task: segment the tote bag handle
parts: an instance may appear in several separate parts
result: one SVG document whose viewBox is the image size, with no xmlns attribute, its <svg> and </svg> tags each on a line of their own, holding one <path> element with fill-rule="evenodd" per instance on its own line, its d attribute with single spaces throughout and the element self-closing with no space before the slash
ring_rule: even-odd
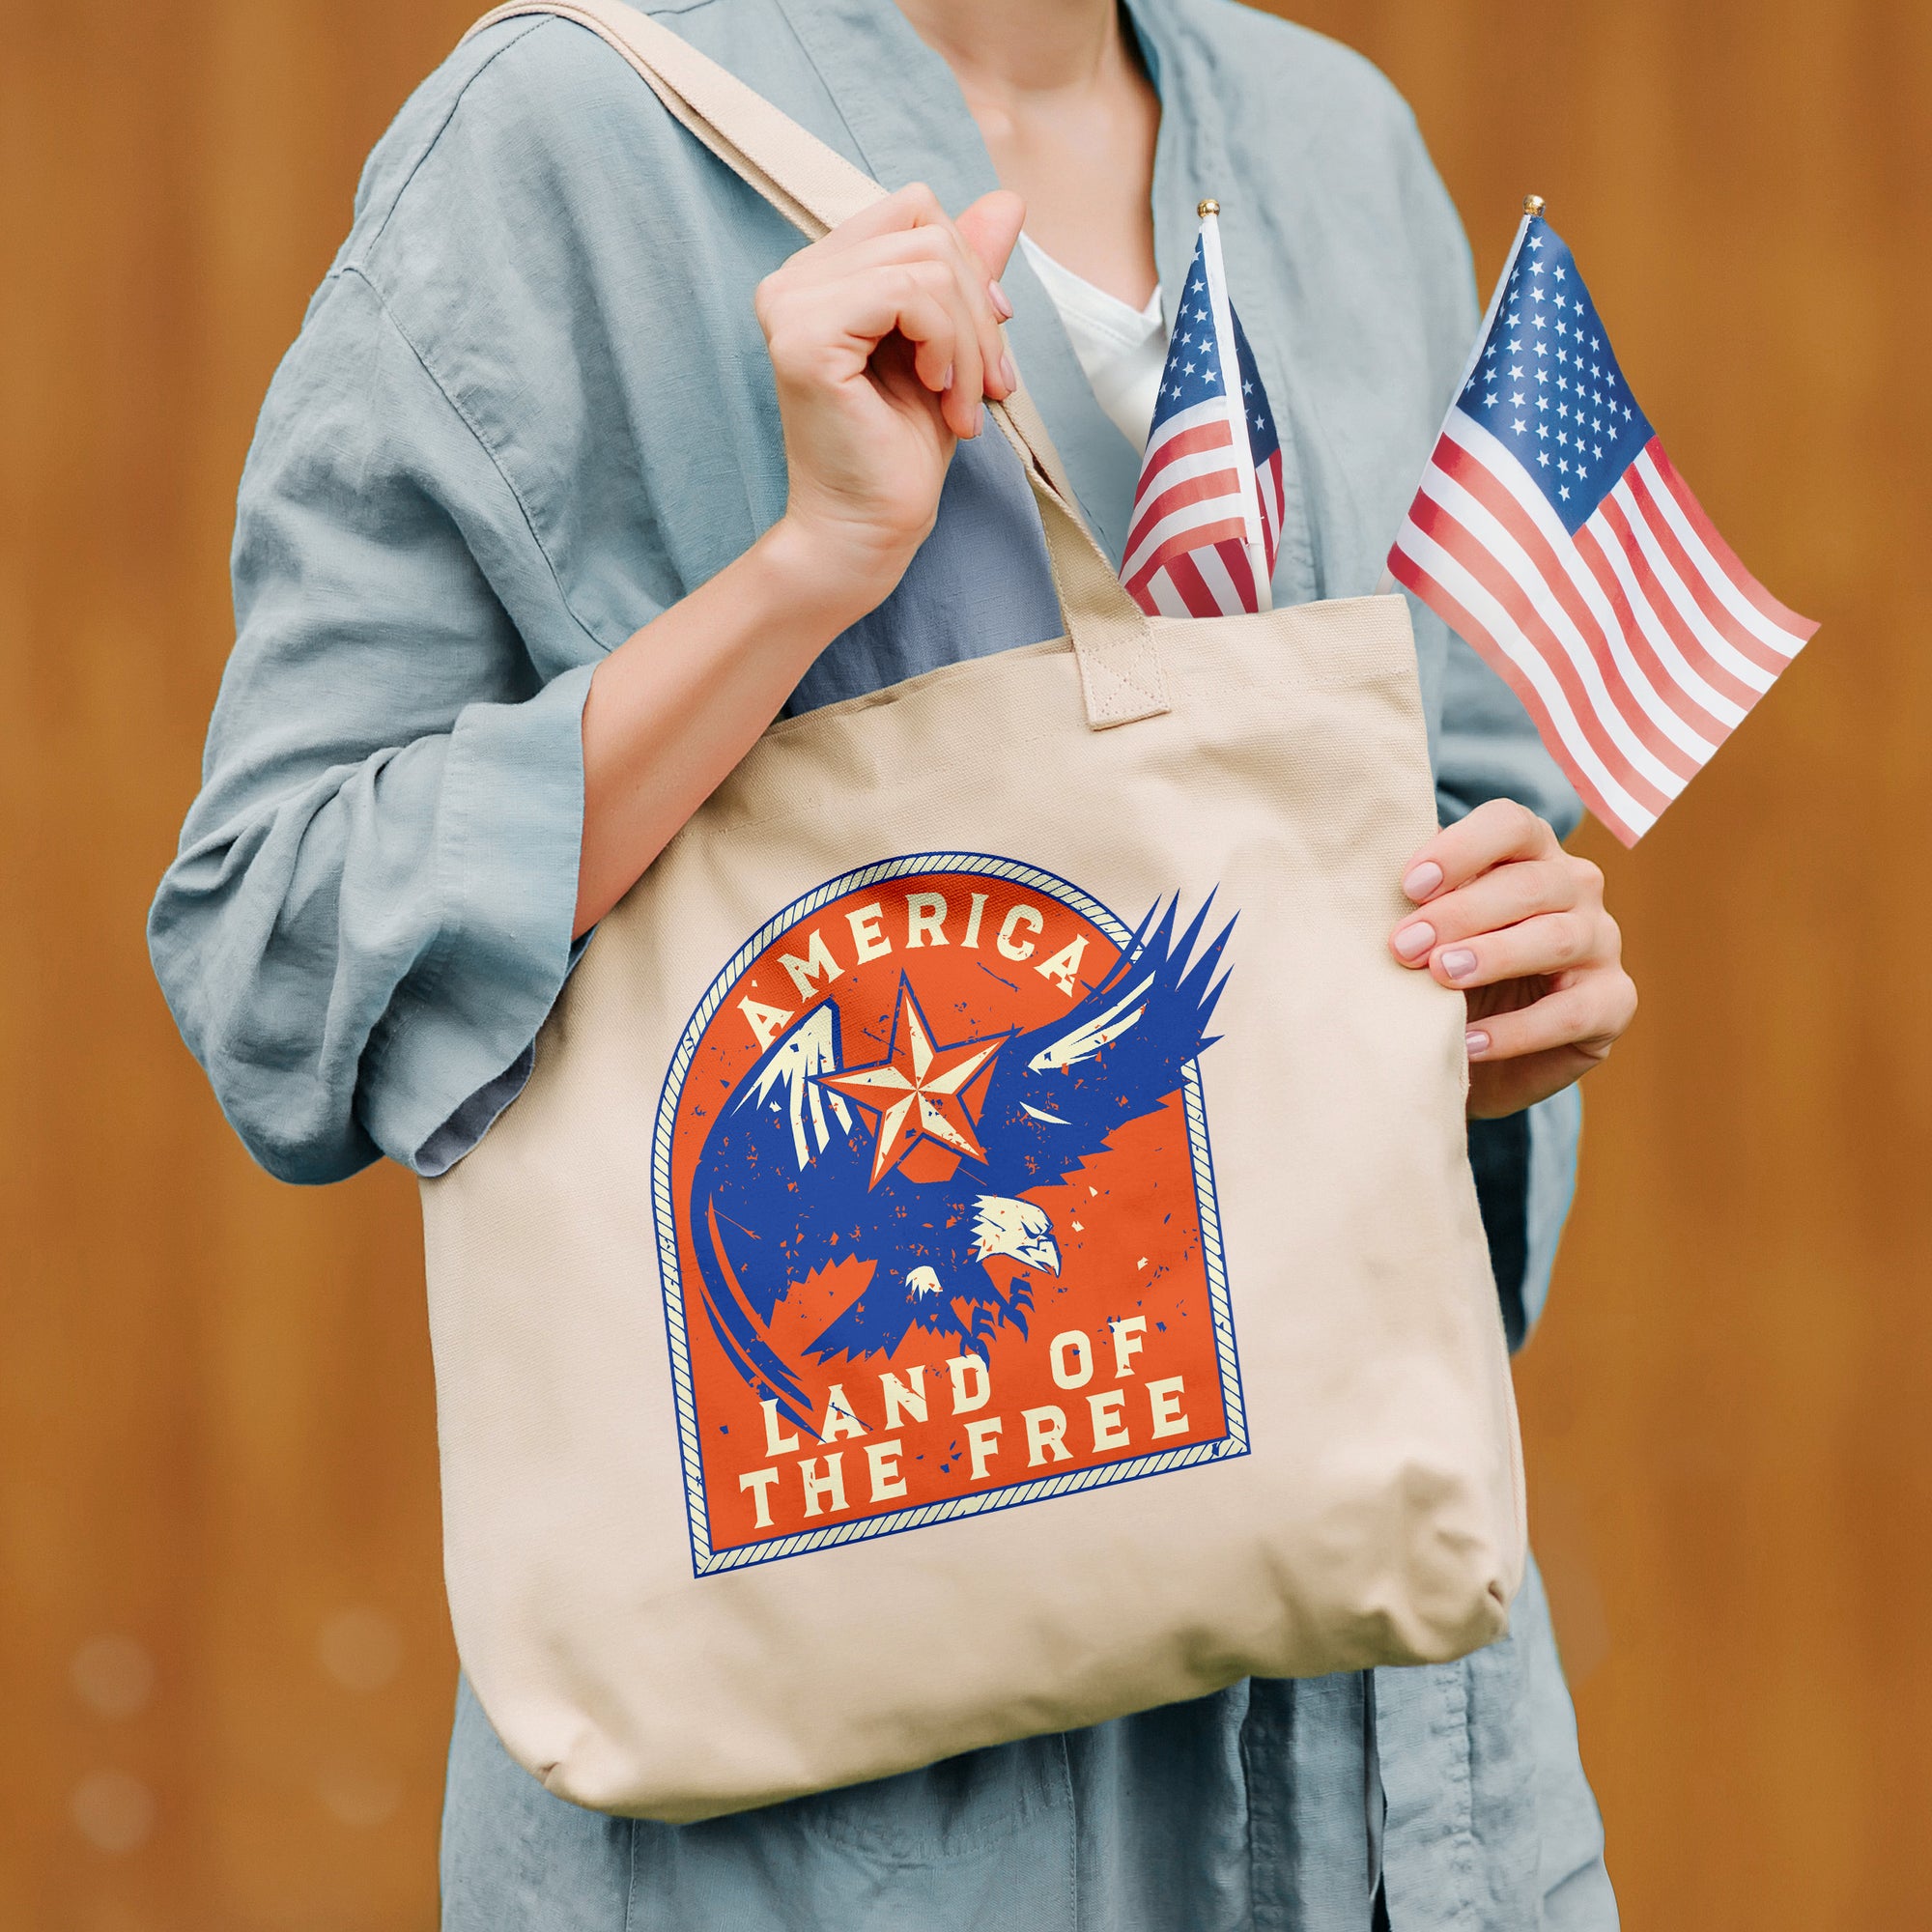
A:
<svg viewBox="0 0 1932 1932">
<path fill-rule="evenodd" d="M 812 241 L 885 195 L 886 189 L 672 31 L 620 0 L 510 0 L 478 19 L 466 39 L 507 18 L 545 13 L 574 21 L 596 33 L 622 55 L 682 126 Z M 1151 625 L 1127 594 L 1076 511 L 1071 488 L 1037 410 L 1022 387 L 1004 404 L 988 402 L 988 413 L 1016 451 L 1037 499 L 1052 571 L 1079 669 L 1088 724 L 1100 729 L 1165 713 L 1170 705 Z"/>
</svg>

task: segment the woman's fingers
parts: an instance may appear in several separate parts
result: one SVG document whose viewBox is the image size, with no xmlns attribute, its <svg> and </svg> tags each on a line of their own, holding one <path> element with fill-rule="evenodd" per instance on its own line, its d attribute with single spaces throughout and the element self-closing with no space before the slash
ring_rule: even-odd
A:
<svg viewBox="0 0 1932 1932">
<path fill-rule="evenodd" d="M 1446 890 L 1395 928 L 1390 942 L 1398 957 L 1411 965 L 1421 965 L 1438 947 L 1545 915 L 1601 906 L 1601 877 L 1588 863 L 1559 852 L 1553 859 L 1502 863 L 1457 890 Z"/>
<path fill-rule="evenodd" d="M 1442 984 L 1463 988 L 1485 986 L 1511 980 L 1558 976 L 1617 956 L 1618 945 L 1614 925 L 1605 915 L 1570 911 L 1539 915 L 1510 925 L 1436 947 L 1429 958 L 1430 973 Z"/>
<path fill-rule="evenodd" d="M 1468 995 L 1467 1050 L 1471 1065 L 1470 1112 L 1477 1116 L 1508 1114 L 1560 1090 L 1606 1055 L 1635 1014 L 1636 989 L 1621 964 L 1621 934 L 1603 905 L 1604 878 L 1595 865 L 1565 852 L 1548 824 L 1514 802 L 1492 800 L 1431 838 L 1411 859 L 1401 883 L 1416 910 L 1397 924 L 1388 941 L 1394 957 Z"/>
<path fill-rule="evenodd" d="M 954 225 L 977 257 L 986 276 L 995 278 L 1003 273 L 1025 221 L 1025 201 L 1012 190 L 1002 188 L 987 192 L 962 211 Z"/>
<path fill-rule="evenodd" d="M 923 357 L 921 362 L 922 379 L 937 393 L 951 387 L 956 391 L 956 410 L 948 412 L 956 434 L 969 435 L 983 396 L 1002 399 L 1015 386 L 998 323 L 977 263 L 957 236 L 926 228 L 916 232 L 884 237 L 848 256 L 839 279 L 825 286 L 838 288 L 846 280 L 884 269 L 903 268 L 930 298 L 943 303 L 953 317 L 955 357 L 928 371 Z"/>
<path fill-rule="evenodd" d="M 856 327 L 875 344 L 895 332 L 914 347 L 913 365 L 923 385 L 936 397 L 947 425 L 956 437 L 971 438 L 979 432 L 984 373 L 980 340 L 971 306 L 951 265 L 929 259 L 920 259 L 861 271 L 850 285 L 854 296 L 869 298 L 869 318 Z M 827 291 L 836 301 L 844 292 Z"/>
<path fill-rule="evenodd" d="M 985 381 L 980 325 L 954 266 L 937 258 L 930 248 L 910 253 L 891 245 L 899 238 L 888 238 L 879 251 L 852 251 L 831 278 L 804 277 L 767 284 L 760 292 L 759 314 L 776 369 L 797 381 L 835 383 L 863 375 L 886 339 L 896 333 L 912 346 L 919 382 L 940 401 L 942 416 L 955 436 L 974 435 Z"/>
<path fill-rule="evenodd" d="M 941 264 L 927 259 L 862 267 L 833 281 L 782 288 L 767 295 L 760 309 L 772 359 L 781 381 L 830 385 L 863 376 L 883 340 L 896 332 L 912 348 L 912 365 L 921 384 L 937 399 L 942 416 L 954 435 L 971 437 L 977 429 L 982 368 L 977 331 L 954 276 Z"/>
<path fill-rule="evenodd" d="M 1605 1057 L 1635 1014 L 1636 989 L 1621 963 L 1621 934 L 1603 905 L 1604 876 L 1593 864 L 1564 852 L 1551 827 L 1524 808 L 1508 801 L 1491 801 L 1432 838 L 1410 860 L 1401 884 L 1417 910 L 1397 924 L 1389 943 L 1395 958 L 1467 995 L 1466 1049 L 1471 1065 L 1468 1106 L 1472 1117 L 1505 1116 L 1558 1092 Z"/>
<path fill-rule="evenodd" d="M 1011 319 L 1012 307 L 997 278 L 1003 275 L 1024 222 L 1026 211 L 1022 197 L 1003 188 L 984 195 L 961 213 L 956 227 L 987 279 L 986 293 L 996 319 L 995 341 L 988 351 L 988 368 L 1000 367 L 1004 380 L 1004 393 L 1009 394 L 1016 385 L 1015 374 L 996 324 Z"/>
<path fill-rule="evenodd" d="M 1025 210 L 1018 197 L 1001 190 L 980 198 L 961 216 L 965 229 L 947 218 L 930 189 L 916 184 L 872 206 L 788 260 L 761 291 L 761 300 L 781 291 L 842 286 L 868 270 L 891 265 L 933 265 L 950 275 L 957 298 L 952 304 L 970 332 L 971 346 L 953 374 L 961 394 L 960 420 L 970 421 L 983 395 L 1003 400 L 1017 384 L 1000 329 L 1009 307 L 992 280 L 1013 246 Z"/>
<path fill-rule="evenodd" d="M 945 298 L 958 317 L 969 355 L 963 357 L 955 377 L 968 409 L 977 409 L 983 395 L 1001 401 L 1017 385 L 1001 332 L 1001 320 L 991 299 L 991 284 L 977 256 L 954 230 L 923 229 L 881 238 L 848 258 L 855 270 L 862 264 L 904 262 L 924 276 L 944 276 L 946 283 Z"/>
<path fill-rule="evenodd" d="M 1470 1018 L 1465 1034 L 1470 1060 L 1489 1062 L 1522 1058 L 1567 1048 L 1593 1062 L 1604 1058 L 1634 1018 L 1637 1000 L 1634 981 L 1618 968 L 1607 968 L 1553 989 L 1529 1005 Z"/>
<path fill-rule="evenodd" d="M 1452 891 L 1492 867 L 1508 863 L 1555 857 L 1562 848 L 1548 823 L 1514 801 L 1499 799 L 1486 802 L 1459 821 L 1436 834 L 1412 857 L 1402 877 L 1403 890 L 1414 903 L 1427 903 L 1445 891 Z"/>
<path fill-rule="evenodd" d="M 948 219 L 929 189 L 917 185 L 882 200 L 789 258 L 759 284 L 754 307 L 769 348 L 784 436 L 788 487 L 785 514 L 853 609 L 872 610 L 900 580 L 908 560 L 930 531 L 956 439 L 979 433 L 984 397 L 1004 398 L 1016 386 L 999 327 L 1010 309 L 993 284 L 989 262 L 1002 266 L 1018 231 L 1021 210 L 1016 196 L 989 195 L 970 209 L 966 232 Z"/>
<path fill-rule="evenodd" d="M 865 252 L 903 251 L 906 257 L 930 254 L 955 269 L 978 331 L 987 397 L 999 400 L 1011 393 L 1018 384 L 1001 330 L 1012 308 L 997 279 L 1006 266 L 1024 221 L 1025 204 L 1016 193 L 1002 189 L 989 192 L 964 210 L 956 221 L 923 222 L 913 229 L 874 239 Z"/>
</svg>

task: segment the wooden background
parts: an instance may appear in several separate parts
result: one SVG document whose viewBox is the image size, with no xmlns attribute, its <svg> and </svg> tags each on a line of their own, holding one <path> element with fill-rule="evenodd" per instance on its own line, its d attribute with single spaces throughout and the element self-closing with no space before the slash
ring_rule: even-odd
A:
<svg viewBox="0 0 1932 1932">
<path fill-rule="evenodd" d="M 1927 1665 L 1932 1056 L 1923 779 L 1932 690 L 1918 575 L 1927 523 L 1931 9 L 1918 0 L 1613 0 L 1520 13 L 1465 0 L 1306 0 L 1300 15 L 1368 50 L 1408 93 L 1492 275 L 1525 188 L 1540 189 L 1590 273 L 1638 392 L 1710 510 L 1783 599 L 1826 620 L 1815 645 L 1635 859 L 1594 833 L 1646 1001 L 1635 1034 L 1592 1089 L 1586 1172 L 1549 1321 L 1520 1371 L 1536 1516 L 1629 1924 L 1691 1932 L 1847 1932 L 1932 1923 L 1932 1669 Z M 402 1932 L 435 1923 L 434 1837 L 453 1662 L 440 1590 L 431 1390 L 411 1186 L 392 1171 L 323 1194 L 280 1188 L 249 1168 L 177 1039 L 146 968 L 141 916 L 194 784 L 200 737 L 229 639 L 225 560 L 235 482 L 263 388 L 342 232 L 362 154 L 469 18 L 464 0 L 5 0 L 0 18 L 0 778 L 3 1329 L 0 1333 L 0 1926 L 24 1932 Z"/>
</svg>

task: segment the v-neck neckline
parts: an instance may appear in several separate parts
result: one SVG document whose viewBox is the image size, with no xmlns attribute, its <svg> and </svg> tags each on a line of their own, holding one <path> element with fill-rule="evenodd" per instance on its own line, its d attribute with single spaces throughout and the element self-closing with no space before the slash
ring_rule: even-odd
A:
<svg viewBox="0 0 1932 1932">
<path fill-rule="evenodd" d="M 1134 347 L 1162 321 L 1162 286 L 1157 282 L 1147 301 L 1138 307 L 1080 275 L 1040 245 L 1033 237 L 1023 231 L 1018 242 L 1036 277 L 1042 280 L 1051 294 L 1057 282 L 1066 301 L 1077 302 L 1095 327 L 1100 328 L 1125 348 Z M 1056 298 L 1057 308 L 1065 304 Z"/>
</svg>

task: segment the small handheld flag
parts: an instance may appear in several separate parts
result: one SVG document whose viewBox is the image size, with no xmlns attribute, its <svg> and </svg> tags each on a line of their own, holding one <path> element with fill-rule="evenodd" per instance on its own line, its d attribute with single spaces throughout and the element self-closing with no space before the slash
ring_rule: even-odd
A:
<svg viewBox="0 0 1932 1932">
<path fill-rule="evenodd" d="M 1550 752 L 1593 811 L 1626 846 L 1634 846 L 1775 681 L 1818 626 L 1778 604 L 1737 559 L 1679 475 L 1627 384 L 1571 253 L 1531 197 L 1463 382 L 1388 559 L 1388 570 L 1465 639 L 1519 694 Z"/>
<path fill-rule="evenodd" d="M 1275 424 L 1250 350 L 1228 297 L 1218 233 L 1218 203 L 1201 202 L 1202 229 L 1177 314 L 1137 489 L 1121 576 L 1130 595 L 1150 613 L 1180 617 L 1250 613 L 1270 608 L 1269 588 L 1284 511 L 1283 461 Z"/>
</svg>

